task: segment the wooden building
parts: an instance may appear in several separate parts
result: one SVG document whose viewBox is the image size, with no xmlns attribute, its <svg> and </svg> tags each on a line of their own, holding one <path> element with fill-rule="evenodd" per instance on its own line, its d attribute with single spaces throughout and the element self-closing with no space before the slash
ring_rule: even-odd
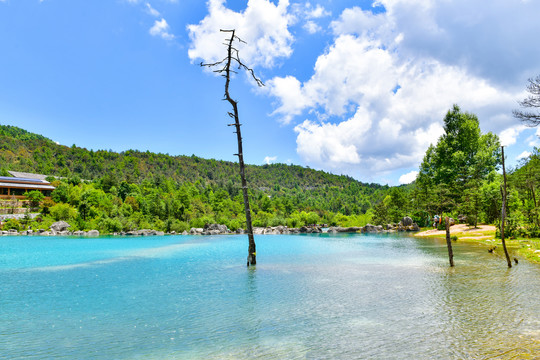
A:
<svg viewBox="0 0 540 360">
<path fill-rule="evenodd" d="M 18 199 L 25 199 L 24 193 L 37 190 L 43 193 L 46 197 L 50 197 L 52 192 L 56 188 L 46 181 L 44 175 L 27 173 L 23 173 L 8 171 L 13 176 L 11 177 L 0 176 L 0 199 L 9 199 L 14 197 Z"/>
</svg>

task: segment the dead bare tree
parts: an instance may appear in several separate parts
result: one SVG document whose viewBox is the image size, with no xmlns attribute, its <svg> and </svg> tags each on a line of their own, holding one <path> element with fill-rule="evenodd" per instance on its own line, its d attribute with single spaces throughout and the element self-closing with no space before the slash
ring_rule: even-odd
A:
<svg viewBox="0 0 540 360">
<path fill-rule="evenodd" d="M 521 107 L 526 108 L 540 109 L 540 75 L 535 78 L 528 79 L 529 84 L 527 86 L 527 90 L 530 95 L 523 100 L 518 102 Z M 513 110 L 513 115 L 517 118 L 523 123 L 528 126 L 533 127 L 540 125 L 540 110 L 536 110 L 536 112 L 530 111 Z"/>
<path fill-rule="evenodd" d="M 506 245 L 505 240 L 505 235 L 504 231 L 505 225 L 506 210 L 507 194 L 507 190 L 506 173 L 505 169 L 504 150 L 504 146 L 501 146 L 502 154 L 502 160 L 503 178 L 504 184 L 503 182 L 502 197 L 501 222 L 501 239 L 503 247 L 507 261 L 508 267 L 511 269 L 512 265 Z"/>
<path fill-rule="evenodd" d="M 447 246 L 449 259 L 450 266 L 452 267 L 454 266 L 453 255 L 453 251 L 451 242 L 450 229 L 450 223 L 449 218 L 447 215 L 445 218 L 446 239 Z"/>
<path fill-rule="evenodd" d="M 235 30 L 219 30 L 222 32 L 232 34 L 225 44 L 227 47 L 227 56 L 222 60 L 218 62 L 207 64 L 203 63 L 199 64 L 204 67 L 220 67 L 213 71 L 220 74 L 225 78 L 225 96 L 224 100 L 228 101 L 234 110 L 228 114 L 235 122 L 227 126 L 235 126 L 235 132 L 237 136 L 238 152 L 235 156 L 238 156 L 242 189 L 246 219 L 246 228 L 249 242 L 247 262 L 248 267 L 256 264 L 256 247 L 254 239 L 248 193 L 248 189 L 245 171 L 241 131 L 241 125 L 239 121 L 238 102 L 232 99 L 229 92 L 229 88 L 231 79 L 231 73 L 237 73 L 230 68 L 234 65 L 238 69 L 247 71 L 259 86 L 264 86 L 263 82 L 255 76 L 254 71 L 243 63 L 240 59 L 238 49 L 233 46 L 235 41 L 246 43 L 235 35 Z"/>
</svg>

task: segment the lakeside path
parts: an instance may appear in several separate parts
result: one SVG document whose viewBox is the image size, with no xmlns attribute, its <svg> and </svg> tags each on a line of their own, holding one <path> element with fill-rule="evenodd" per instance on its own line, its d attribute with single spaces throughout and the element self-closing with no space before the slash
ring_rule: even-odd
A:
<svg viewBox="0 0 540 360">
<path fill-rule="evenodd" d="M 468 242 L 485 245 L 495 254 L 504 256 L 501 239 L 495 238 L 496 228 L 494 225 L 478 225 L 477 229 L 464 224 L 458 224 L 450 227 L 450 236 L 457 237 L 457 241 Z M 540 264 L 540 239 L 520 239 L 508 238 L 506 241 L 507 247 L 510 252 L 512 257 L 516 256 L 524 258 L 536 263 Z M 414 234 L 415 237 L 445 238 L 446 232 L 443 230 L 430 229 Z"/>
<path fill-rule="evenodd" d="M 490 239 L 494 241 L 496 228 L 494 225 L 480 225 L 476 228 L 472 228 L 465 224 L 458 224 L 450 227 L 450 234 L 455 235 L 460 234 L 459 238 L 465 240 L 465 239 L 472 240 L 486 240 Z M 432 229 L 417 233 L 415 236 L 420 237 L 430 236 L 437 237 L 445 237 L 446 233 L 445 230 Z"/>
</svg>

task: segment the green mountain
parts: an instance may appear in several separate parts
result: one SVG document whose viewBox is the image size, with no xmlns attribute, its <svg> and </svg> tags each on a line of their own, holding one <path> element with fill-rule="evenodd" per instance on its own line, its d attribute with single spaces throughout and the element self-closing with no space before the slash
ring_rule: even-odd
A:
<svg viewBox="0 0 540 360">
<path fill-rule="evenodd" d="M 197 183 L 227 190 L 232 195 L 237 191 L 239 182 L 238 165 L 232 162 L 201 158 L 196 156 L 178 156 L 133 150 L 128 150 L 120 153 L 104 150 L 92 151 L 74 145 L 70 147 L 58 144 L 47 138 L 13 126 L 0 125 L 0 171 L 11 170 L 44 174 L 67 178 L 76 177 L 93 181 L 101 181 L 105 188 L 116 187 L 123 181 L 129 183 L 140 184 L 146 181 L 159 185 L 167 179 L 178 183 Z M 264 166 L 248 165 L 246 171 L 250 188 L 257 195 L 263 193 L 271 197 L 293 196 L 298 206 L 314 210 L 325 210 L 347 214 L 361 214 L 383 199 L 389 187 L 376 184 L 365 184 L 348 176 L 336 175 L 295 165 L 273 164 Z"/>
</svg>

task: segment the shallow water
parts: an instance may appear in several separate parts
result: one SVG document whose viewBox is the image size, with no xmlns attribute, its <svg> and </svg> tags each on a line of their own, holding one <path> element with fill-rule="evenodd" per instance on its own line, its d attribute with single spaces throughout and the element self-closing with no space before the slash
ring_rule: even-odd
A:
<svg viewBox="0 0 540 360">
<path fill-rule="evenodd" d="M 445 244 L 432 240 L 389 235 L 325 235 L 257 236 L 258 264 L 255 269 L 246 269 L 247 238 L 243 236 L 194 237 L 184 236 L 116 238 L 0 237 L 0 358 L 13 359 L 248 359 L 540 359 L 540 267 L 521 261 L 518 266 L 508 269 L 504 260 L 489 253 L 483 248 L 458 243 L 454 245 L 456 268 L 449 268 Z"/>
</svg>

